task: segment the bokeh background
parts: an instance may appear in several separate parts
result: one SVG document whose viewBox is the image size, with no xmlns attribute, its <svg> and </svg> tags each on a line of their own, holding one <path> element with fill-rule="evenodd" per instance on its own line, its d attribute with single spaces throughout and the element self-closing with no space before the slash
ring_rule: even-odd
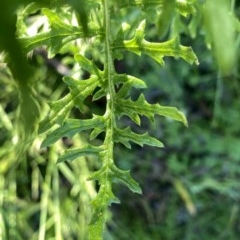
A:
<svg viewBox="0 0 240 240">
<path fill-rule="evenodd" d="M 150 41 L 163 41 L 178 35 L 182 45 L 191 46 L 199 59 L 199 65 L 190 65 L 180 59 L 165 58 L 165 66 L 160 66 L 145 55 L 140 58 L 130 53 L 125 54 L 123 60 L 116 60 L 115 65 L 118 72 L 126 72 L 142 79 L 147 83 L 148 87 L 144 92 L 149 102 L 176 107 L 186 114 L 189 125 L 187 129 L 181 124 L 158 116 L 153 124 L 143 117 L 141 130 L 126 118 L 122 119 L 124 123 L 143 132 L 147 131 L 154 136 L 164 142 L 165 148 L 160 150 L 148 147 L 142 148 L 135 146 L 130 150 L 116 144 L 115 158 L 118 166 L 124 169 L 131 169 L 131 173 L 143 189 L 143 195 L 135 195 L 125 188 L 117 186 L 114 191 L 121 201 L 121 205 L 111 205 L 109 213 L 109 220 L 104 239 L 109 240 L 180 240 L 225 239 L 238 240 L 240 235 L 240 122 L 239 37 L 240 24 L 238 20 L 240 13 L 240 1 L 224 1 L 188 1 L 196 4 L 197 13 L 185 17 L 173 10 L 165 20 L 165 29 L 148 24 L 146 36 Z M 73 140 L 65 138 L 48 148 L 39 148 L 45 135 L 37 135 L 36 131 L 38 120 L 44 118 L 48 113 L 47 101 L 57 100 L 68 91 L 61 79 L 65 75 L 79 70 L 73 59 L 73 55 L 77 50 L 78 45 L 69 45 L 53 58 L 49 59 L 45 48 L 37 48 L 28 57 L 28 63 L 32 70 L 33 80 L 22 88 L 21 78 L 29 78 L 28 74 L 11 71 L 14 67 L 4 62 L 5 54 L 0 54 L 0 191 L 0 239 L 6 240 L 39 239 L 70 239 L 85 240 L 91 211 L 89 203 L 96 193 L 97 186 L 86 180 L 90 172 L 98 168 L 94 157 L 82 158 L 75 162 L 56 164 L 57 158 L 66 148 L 77 145 L 88 138 L 88 134 L 77 135 Z M 11 21 L 4 20 L 7 28 L 0 24 L 0 44 L 1 50 L 15 49 L 15 54 L 21 54 L 14 39 L 6 49 L 6 39 L 12 39 L 11 30 L 8 35 L 5 30 L 14 26 Z M 92 112 L 99 114 L 104 112 L 104 98 L 94 103 L 88 98 L 84 115 L 74 110 L 72 116 L 86 118 Z M 45 23 L 40 12 L 35 12 L 27 19 L 32 31 L 44 31 Z M 122 13 L 133 27 L 138 25 L 142 11 L 130 9 Z M 85 53 L 95 57 L 101 66 L 101 55 L 93 50 L 94 46 L 81 47 Z M 137 98 L 141 91 L 132 91 L 132 99 Z M 10 58 L 19 60 L 23 58 L 13 58 L 14 52 L 10 51 Z M 24 66 L 24 62 L 20 62 L 20 67 Z M 11 12 L 13 8 L 5 8 Z"/>
</svg>

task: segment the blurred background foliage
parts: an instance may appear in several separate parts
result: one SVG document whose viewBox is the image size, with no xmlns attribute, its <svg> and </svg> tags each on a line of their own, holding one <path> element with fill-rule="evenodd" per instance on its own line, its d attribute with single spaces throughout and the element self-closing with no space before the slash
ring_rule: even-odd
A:
<svg viewBox="0 0 240 240">
<path fill-rule="evenodd" d="M 116 159 L 119 166 L 126 169 L 131 168 L 133 175 L 142 186 L 143 196 L 134 195 L 125 188 L 114 189 L 122 203 L 112 206 L 108 226 L 104 239 L 162 240 L 239 239 L 240 231 L 240 127 L 239 123 L 240 115 L 239 48 L 240 41 L 239 34 L 240 1 L 202 1 L 190 1 L 196 8 L 196 13 L 185 17 L 175 10 L 175 1 L 166 1 L 158 18 L 153 17 L 154 9 L 147 9 L 147 14 L 139 10 L 125 9 L 115 17 L 118 24 L 122 17 L 133 26 L 138 26 L 140 16 L 146 14 L 148 21 L 146 38 L 152 41 L 163 41 L 177 35 L 181 41 L 182 45 L 191 46 L 199 59 L 199 67 L 191 66 L 179 59 L 165 59 L 165 66 L 161 67 L 146 56 L 138 57 L 126 52 L 124 60 L 115 62 L 117 71 L 132 74 L 145 80 L 148 86 L 145 93 L 149 102 L 179 107 L 186 115 L 189 122 L 189 128 L 160 117 L 152 124 L 143 120 L 143 129 L 148 131 L 165 143 L 165 148 L 160 150 L 147 147 L 142 148 L 136 147 L 131 150 L 116 145 Z M 73 55 L 81 45 L 81 50 L 98 59 L 101 66 L 101 57 L 96 49 L 98 45 L 85 45 L 83 41 L 67 45 L 53 58 L 49 59 L 44 48 L 36 49 L 26 59 L 15 36 L 14 13 L 20 4 L 4 0 L 0 9 L 0 22 L 6 25 L 0 25 L 0 90 L 0 240 L 23 239 L 86 239 L 86 226 L 90 216 L 89 201 L 95 194 L 97 187 L 86 180 L 89 172 L 97 167 L 91 158 L 79 160 L 71 163 L 56 164 L 57 157 L 69 146 L 78 145 L 88 135 L 79 135 L 72 139 L 64 139 L 49 149 L 39 149 L 43 136 L 37 136 L 35 126 L 40 118 L 46 116 L 48 110 L 47 101 L 58 99 L 68 90 L 61 80 L 63 75 L 79 70 L 73 59 Z M 40 32 L 47 28 L 46 20 L 38 10 L 27 18 L 26 27 L 34 32 Z M 94 103 L 88 98 L 87 106 L 97 113 L 102 113 L 104 106 L 103 100 Z M 79 12 L 80 20 L 86 28 L 87 11 Z M 80 11 L 76 1 L 59 1 L 59 5 L 67 2 Z M 133 128 L 137 127 L 126 118 L 125 122 Z M 49 7 L 49 3 L 42 2 L 37 4 Z M 18 28 L 19 34 L 23 34 L 26 30 Z M 133 98 L 138 96 L 140 92 L 133 92 Z M 79 116 L 79 112 L 72 112 L 75 117 Z M 156 28 L 152 23 L 157 19 Z"/>
</svg>

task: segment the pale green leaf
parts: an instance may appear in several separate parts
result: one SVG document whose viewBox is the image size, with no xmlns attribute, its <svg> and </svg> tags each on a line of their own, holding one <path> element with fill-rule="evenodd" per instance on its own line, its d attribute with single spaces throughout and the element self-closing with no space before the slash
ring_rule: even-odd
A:
<svg viewBox="0 0 240 240">
<path fill-rule="evenodd" d="M 58 162 L 58 163 L 66 161 L 72 161 L 80 157 L 88 155 L 98 155 L 102 148 L 90 145 L 87 145 L 76 149 L 72 149 L 66 150 L 64 154 L 59 157 Z"/>
<path fill-rule="evenodd" d="M 157 147 L 164 147 L 163 143 L 158 140 L 157 139 L 150 136 L 149 135 L 148 133 L 143 134 L 139 134 L 132 132 L 130 127 L 126 127 L 128 128 L 122 129 L 116 128 L 114 134 L 114 140 L 115 142 L 119 142 L 123 144 L 128 148 L 131 148 L 129 141 L 131 141 L 141 146 L 146 145 Z"/>
<path fill-rule="evenodd" d="M 142 53 L 146 54 L 155 60 L 159 63 L 163 65 L 164 64 L 163 57 L 168 56 L 170 56 L 178 58 L 182 58 L 186 61 L 191 64 L 194 63 L 198 64 L 198 60 L 191 47 L 187 47 L 180 45 L 179 40 L 177 37 L 162 43 L 151 42 L 144 40 L 145 21 L 142 21 L 137 29 L 134 37 L 130 40 L 126 40 L 121 43 L 116 41 L 115 46 L 114 45 L 115 50 L 124 50 L 130 51 L 140 56 L 141 56 Z"/>
</svg>

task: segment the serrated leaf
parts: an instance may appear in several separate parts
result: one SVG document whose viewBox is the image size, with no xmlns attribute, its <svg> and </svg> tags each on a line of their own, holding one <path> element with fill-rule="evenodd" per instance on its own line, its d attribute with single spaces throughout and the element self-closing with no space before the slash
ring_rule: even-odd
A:
<svg viewBox="0 0 240 240">
<path fill-rule="evenodd" d="M 110 167 L 111 171 L 114 173 L 113 176 L 113 181 L 118 182 L 120 182 L 127 186 L 133 193 L 136 193 L 141 194 L 142 192 L 142 191 L 138 183 L 131 177 L 130 172 L 129 170 L 122 170 L 115 166 L 117 165 L 113 164 Z"/>
<path fill-rule="evenodd" d="M 75 79 L 71 77 L 67 76 L 64 77 L 63 80 L 68 86 L 71 91 L 70 92 L 70 93 L 72 97 L 71 101 L 73 101 L 74 102 L 76 107 L 83 111 L 84 100 L 89 96 L 92 95 L 97 86 L 100 84 L 99 79 L 96 75 L 91 75 L 91 77 L 87 80 L 81 80 Z"/>
<path fill-rule="evenodd" d="M 48 130 L 56 124 L 62 125 L 67 116 L 69 112 L 73 107 L 73 106 L 77 107 L 81 110 L 83 109 L 84 101 L 86 98 L 92 94 L 99 83 L 99 79 L 96 75 L 92 75 L 88 80 L 80 80 L 67 76 L 63 78 L 63 80 L 68 86 L 71 92 L 61 99 L 57 101 L 51 102 L 49 103 L 51 108 L 51 110 L 49 116 L 40 123 L 39 132 L 40 133 L 42 133 Z"/>
<path fill-rule="evenodd" d="M 164 64 L 163 57 L 167 56 L 178 57 L 182 58 L 186 61 L 191 64 L 194 63 L 198 64 L 198 60 L 191 47 L 187 47 L 180 45 L 179 41 L 180 40 L 176 37 L 168 41 L 161 43 L 151 42 L 144 40 L 145 21 L 142 21 L 137 29 L 134 37 L 130 40 L 126 40 L 121 43 L 117 42 L 116 41 L 115 46 L 114 45 L 115 50 L 124 49 L 128 51 L 130 51 L 140 56 L 143 53 L 149 56 L 162 65 Z"/>
<path fill-rule="evenodd" d="M 140 95 L 140 96 L 137 101 L 132 101 L 129 97 L 129 99 L 116 98 L 116 112 L 119 116 L 124 115 L 125 115 L 129 116 L 132 120 L 138 124 L 140 124 L 139 123 L 138 119 L 136 122 L 136 114 L 143 116 L 143 115 L 147 117 L 153 122 L 154 120 L 154 115 L 158 115 L 168 117 L 174 120 L 182 122 L 185 126 L 188 126 L 187 120 L 183 113 L 176 108 L 174 107 L 170 107 L 162 106 L 158 104 L 149 104 L 146 100 L 144 96 L 145 95 Z"/>
<path fill-rule="evenodd" d="M 114 163 L 114 162 L 107 163 L 109 164 L 104 164 L 100 169 L 92 174 L 91 175 L 88 179 L 89 180 L 96 180 L 102 183 L 107 180 L 108 181 L 112 182 L 113 181 L 118 183 L 119 182 L 123 183 L 125 185 L 134 193 L 136 193 L 141 194 L 142 192 L 141 188 L 140 188 L 138 183 L 131 177 L 130 172 L 129 170 L 122 170 L 117 167 Z M 102 160 L 102 162 L 105 162 L 105 159 L 107 155 L 103 150 L 99 155 Z"/>
<path fill-rule="evenodd" d="M 66 150 L 64 154 L 60 156 L 57 162 L 59 163 L 61 162 L 68 161 L 72 161 L 82 156 L 91 155 L 98 155 L 102 148 L 90 145 L 87 145 L 80 148 L 74 149 L 72 149 Z"/>
<path fill-rule="evenodd" d="M 146 145 L 157 147 L 164 147 L 163 143 L 158 140 L 157 139 L 150 136 L 149 135 L 148 133 L 143 134 L 139 134 L 132 132 L 130 127 L 126 127 L 128 128 L 122 129 L 116 128 L 114 134 L 114 140 L 115 142 L 119 142 L 123 144 L 128 148 L 131 148 L 129 141 L 131 141 L 141 146 Z"/>
<path fill-rule="evenodd" d="M 64 44 L 73 40 L 81 38 L 86 37 L 86 35 L 83 29 L 79 27 L 68 24 L 67 24 L 61 20 L 57 13 L 50 10 L 46 8 L 45 8 L 41 11 L 48 17 L 51 27 L 51 29 L 47 32 L 37 34 L 36 36 L 28 37 L 21 38 L 19 39 L 22 44 L 25 51 L 28 52 L 39 46 L 45 45 L 49 47 L 49 56 L 52 57 L 62 48 Z M 98 34 L 98 29 L 97 29 L 93 27 L 90 29 L 88 29 L 88 37 L 90 37 Z"/>
<path fill-rule="evenodd" d="M 78 119 L 67 119 L 62 126 L 59 127 L 47 135 L 41 146 L 41 147 L 45 147 L 50 145 L 56 142 L 57 140 L 62 138 L 63 137 L 67 137 L 72 138 L 75 134 L 85 130 L 94 128 L 102 125 L 103 126 L 104 124 L 101 118 L 102 117 L 96 116 L 91 119 L 84 120 Z"/>
</svg>

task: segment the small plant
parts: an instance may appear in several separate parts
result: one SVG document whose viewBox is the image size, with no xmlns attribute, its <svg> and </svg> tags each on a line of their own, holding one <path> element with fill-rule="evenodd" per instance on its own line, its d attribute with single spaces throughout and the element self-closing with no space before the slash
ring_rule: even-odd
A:
<svg viewBox="0 0 240 240">
<path fill-rule="evenodd" d="M 164 143 L 146 133 L 140 134 L 124 124 L 121 117 L 126 116 L 131 119 L 134 124 L 141 125 L 141 116 L 145 116 L 153 123 L 155 115 L 165 116 L 181 122 L 187 127 L 187 121 L 183 113 L 173 107 L 169 107 L 148 103 L 143 93 L 134 101 L 131 97 L 131 89 L 144 89 L 147 85 L 143 80 L 125 73 L 118 73 L 115 67 L 115 61 L 124 59 L 126 50 L 140 56 L 144 53 L 161 65 L 165 64 L 163 58 L 167 56 L 183 59 L 190 64 L 194 63 L 198 64 L 197 58 L 190 47 L 180 45 L 180 39 L 176 36 L 164 42 L 151 42 L 146 39 L 146 30 L 151 23 L 158 26 L 163 35 L 168 29 L 169 16 L 164 12 L 177 10 L 181 15 L 186 16 L 195 12 L 191 1 L 166 1 L 160 0 L 154 1 L 148 0 L 136 1 L 132 0 L 124 1 L 112 1 L 108 0 L 96 1 L 69 1 L 71 5 L 59 5 L 54 8 L 49 6 L 32 3 L 18 13 L 18 25 L 19 39 L 26 54 L 39 46 L 46 46 L 49 57 L 53 57 L 58 53 L 63 52 L 67 45 L 73 48 L 75 62 L 79 64 L 80 69 L 62 78 L 67 85 L 70 92 L 50 104 L 50 111 L 48 115 L 41 123 L 39 129 L 39 134 L 47 132 L 46 138 L 42 143 L 42 147 L 50 146 L 63 137 L 71 138 L 83 131 L 89 132 L 89 140 L 80 146 L 66 150 L 58 159 L 58 163 L 76 160 L 82 156 L 95 155 L 101 166 L 87 178 L 88 180 L 97 181 L 100 186 L 97 195 L 92 201 L 92 215 L 89 227 L 89 239 L 101 239 L 106 221 L 106 210 L 113 203 L 120 203 L 112 190 L 114 183 L 124 183 L 133 193 L 142 193 L 139 185 L 131 176 L 129 170 L 122 170 L 115 164 L 114 147 L 119 142 L 129 149 L 132 143 L 142 146 L 147 145 L 162 148 Z M 41 31 L 32 36 L 26 36 L 24 21 L 29 14 L 35 13 L 41 11 L 42 16 L 48 19 L 49 26 L 45 25 Z M 78 109 L 84 115 L 86 106 L 86 101 L 89 97 L 93 101 L 104 99 L 104 114 L 100 115 L 91 113 L 89 118 L 71 118 L 71 109 Z M 101 134 L 101 143 L 94 141 Z M 134 14 L 138 14 L 137 20 L 133 21 Z M 166 29 L 161 29 L 163 21 Z"/>
</svg>

